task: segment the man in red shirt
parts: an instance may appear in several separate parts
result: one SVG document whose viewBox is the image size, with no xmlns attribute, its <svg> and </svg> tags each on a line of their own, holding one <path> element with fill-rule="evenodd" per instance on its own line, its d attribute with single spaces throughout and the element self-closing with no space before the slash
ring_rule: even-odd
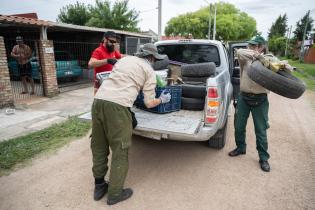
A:
<svg viewBox="0 0 315 210">
<path fill-rule="evenodd" d="M 116 33 L 112 31 L 108 31 L 104 33 L 104 37 L 102 42 L 99 47 L 94 50 L 88 64 L 90 68 L 91 67 L 94 67 L 94 94 L 95 94 L 100 86 L 100 85 L 96 79 L 96 73 L 111 71 L 113 67 L 113 65 L 118 61 L 116 60 L 122 57 L 120 53 L 116 50 L 115 49 L 115 45 L 117 42 Z"/>
</svg>

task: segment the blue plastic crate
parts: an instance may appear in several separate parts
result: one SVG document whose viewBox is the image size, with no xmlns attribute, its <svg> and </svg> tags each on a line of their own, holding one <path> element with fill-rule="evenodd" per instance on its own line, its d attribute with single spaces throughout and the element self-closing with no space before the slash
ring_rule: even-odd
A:
<svg viewBox="0 0 315 210">
<path fill-rule="evenodd" d="M 156 113 L 167 113 L 175 111 L 179 111 L 181 107 L 181 96 L 182 90 L 181 86 L 177 85 L 173 85 L 175 86 L 168 86 L 161 88 L 162 87 L 157 87 L 156 90 L 156 98 L 158 98 L 162 92 L 164 90 L 165 90 L 170 93 L 171 93 L 171 100 L 169 103 L 161 104 L 153 108 L 148 109 L 144 104 L 143 98 L 143 94 L 141 91 L 140 93 L 137 98 L 137 99 L 134 104 L 135 104 L 136 107 L 144 110 Z"/>
</svg>

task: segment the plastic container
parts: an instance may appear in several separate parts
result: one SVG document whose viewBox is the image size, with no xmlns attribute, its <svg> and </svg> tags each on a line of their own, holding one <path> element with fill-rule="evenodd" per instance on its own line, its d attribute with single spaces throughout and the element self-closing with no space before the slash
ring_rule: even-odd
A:
<svg viewBox="0 0 315 210">
<path fill-rule="evenodd" d="M 150 112 L 159 113 L 169 113 L 175 111 L 179 111 L 181 107 L 181 97 L 182 89 L 180 85 L 173 85 L 175 86 L 157 87 L 156 90 L 156 98 L 158 98 L 164 89 L 167 92 L 171 93 L 171 100 L 169 103 L 161 104 L 153 108 L 148 109 L 144 104 L 143 99 L 143 94 L 141 91 L 140 94 L 138 96 L 136 102 L 135 100 L 135 105 L 136 107 Z"/>
</svg>

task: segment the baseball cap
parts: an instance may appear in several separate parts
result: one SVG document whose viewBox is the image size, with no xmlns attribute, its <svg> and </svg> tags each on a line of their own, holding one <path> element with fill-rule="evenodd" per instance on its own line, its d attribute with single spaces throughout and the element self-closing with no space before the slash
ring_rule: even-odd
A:
<svg viewBox="0 0 315 210">
<path fill-rule="evenodd" d="M 261 44 L 262 45 L 266 43 L 265 39 L 261 36 L 259 35 L 257 35 L 253 37 L 248 41 L 246 41 L 250 44 L 256 45 Z"/>
<path fill-rule="evenodd" d="M 164 54 L 159 54 L 157 48 L 154 44 L 150 43 L 147 43 L 140 47 L 138 54 L 137 52 L 136 54 L 137 56 L 142 57 L 149 55 L 153 55 L 157 60 L 162 60 L 166 58 L 166 55 Z"/>
<path fill-rule="evenodd" d="M 107 38 L 112 37 L 116 38 L 116 33 L 113 31 L 107 31 L 104 33 L 104 37 Z"/>
</svg>

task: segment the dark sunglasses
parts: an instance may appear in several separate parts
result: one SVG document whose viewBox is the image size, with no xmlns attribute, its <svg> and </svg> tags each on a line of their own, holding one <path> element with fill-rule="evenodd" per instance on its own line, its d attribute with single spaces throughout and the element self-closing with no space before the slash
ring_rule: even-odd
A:
<svg viewBox="0 0 315 210">
<path fill-rule="evenodd" d="M 106 39 L 111 43 L 113 44 L 118 43 L 114 40 Z"/>
</svg>

